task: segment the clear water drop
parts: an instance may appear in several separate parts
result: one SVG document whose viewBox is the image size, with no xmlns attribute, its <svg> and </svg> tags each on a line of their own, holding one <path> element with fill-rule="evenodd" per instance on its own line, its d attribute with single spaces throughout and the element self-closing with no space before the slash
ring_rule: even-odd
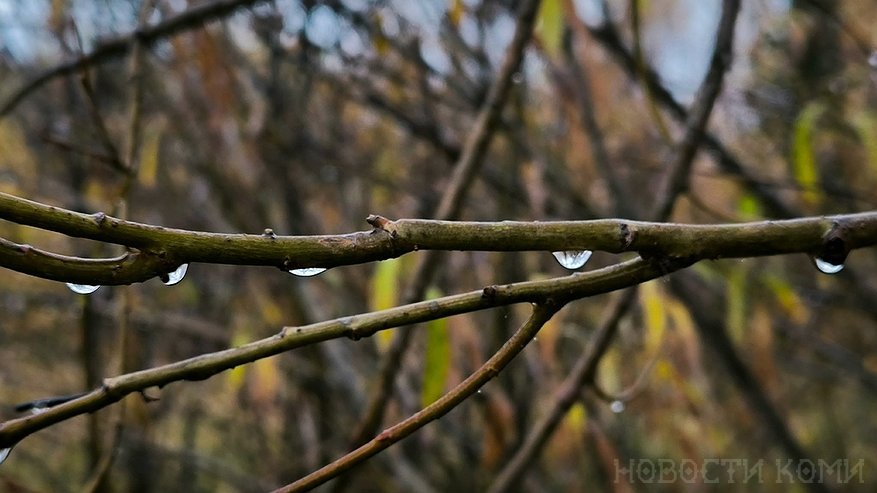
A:
<svg viewBox="0 0 877 493">
<path fill-rule="evenodd" d="M 845 268 L 843 264 L 836 265 L 814 256 L 814 262 L 817 268 L 822 272 L 826 274 L 834 274 L 839 272 Z"/>
<path fill-rule="evenodd" d="M 0 451 L 0 464 L 2 464 L 8 457 L 12 449 L 10 448 L 6 448 L 1 450 Z"/>
<path fill-rule="evenodd" d="M 162 278 L 164 284 L 170 286 L 174 285 L 178 283 L 183 279 L 187 272 L 188 264 L 181 264 L 177 269 L 172 272 L 168 273 L 166 279 Z"/>
<path fill-rule="evenodd" d="M 91 294 L 101 287 L 98 285 L 90 285 L 82 284 L 66 283 L 66 285 L 69 289 L 75 293 L 85 295 Z"/>
<path fill-rule="evenodd" d="M 584 250 L 582 251 L 557 251 L 552 253 L 560 265 L 568 269 L 572 270 L 580 268 L 589 260 L 593 252 L 589 250 Z"/>
<path fill-rule="evenodd" d="M 477 394 L 483 394 L 483 390 L 479 388 L 477 391 Z"/>
<path fill-rule="evenodd" d="M 624 411 L 625 409 L 625 405 L 623 401 L 619 400 L 614 400 L 610 405 L 610 410 L 614 413 L 618 414 Z"/>
<path fill-rule="evenodd" d="M 293 269 L 288 271 L 292 274 L 301 277 L 310 277 L 318 275 L 326 271 L 326 268 L 318 267 L 312 268 L 307 268 Z"/>
<path fill-rule="evenodd" d="M 45 406 L 33 406 L 30 411 L 34 415 L 36 415 L 41 414 L 47 411 L 48 411 L 49 407 Z"/>
<path fill-rule="evenodd" d="M 870 54 L 870 55 L 868 59 L 868 63 L 873 69 L 877 69 L 877 49 Z"/>
</svg>

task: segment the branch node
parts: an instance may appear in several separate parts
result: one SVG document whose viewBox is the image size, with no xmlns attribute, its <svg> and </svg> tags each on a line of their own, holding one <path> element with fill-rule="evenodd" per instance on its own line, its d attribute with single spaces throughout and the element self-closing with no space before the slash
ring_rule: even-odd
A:
<svg viewBox="0 0 877 493">
<path fill-rule="evenodd" d="M 495 285 L 491 285 L 484 288 L 482 292 L 482 298 L 487 299 L 494 299 L 497 293 L 497 288 Z"/>
<path fill-rule="evenodd" d="M 843 265 L 848 255 L 850 250 L 844 238 L 844 229 L 840 222 L 834 220 L 832 227 L 823 239 L 822 246 L 815 256 L 833 265 Z"/>
<path fill-rule="evenodd" d="M 92 215 L 96 224 L 99 226 L 103 226 L 106 220 L 107 216 L 104 212 L 98 212 Z"/>
<path fill-rule="evenodd" d="M 637 233 L 635 226 L 631 227 L 627 223 L 623 222 L 620 226 L 621 237 L 622 243 L 622 250 L 626 250 L 632 245 L 636 238 Z"/>
<path fill-rule="evenodd" d="M 375 228 L 385 231 L 391 234 L 391 236 L 395 238 L 397 235 L 397 230 L 395 225 L 393 222 L 382 216 L 371 214 L 366 219 L 367 222 Z"/>
</svg>

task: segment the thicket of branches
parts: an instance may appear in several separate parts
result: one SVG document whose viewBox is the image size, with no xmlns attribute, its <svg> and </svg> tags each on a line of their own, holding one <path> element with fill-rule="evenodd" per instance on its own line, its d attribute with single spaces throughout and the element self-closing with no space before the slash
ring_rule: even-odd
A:
<svg viewBox="0 0 877 493">
<path fill-rule="evenodd" d="M 699 20 L 691 2 L 576 2 L 560 0 L 396 2 L 214 0 L 189 4 L 148 0 L 110 4 L 54 2 L 44 18 L 29 18 L 27 3 L 14 4 L 2 17 L 0 116 L 0 404 L 0 484 L 24 491 L 302 491 L 328 482 L 326 491 L 543 491 L 630 487 L 618 468 L 632 458 L 848 459 L 877 467 L 872 410 L 876 392 L 874 250 L 877 234 L 877 179 L 877 52 L 868 29 L 877 11 L 864 2 L 796 1 L 786 10 L 735 0 L 716 1 Z M 705 18 L 710 18 L 703 67 L 674 68 L 661 56 Z M 24 46 L 13 30 L 39 20 Z M 802 486 L 821 492 L 833 486 L 816 481 Z M 672 79 L 695 80 L 690 91 Z"/>
</svg>

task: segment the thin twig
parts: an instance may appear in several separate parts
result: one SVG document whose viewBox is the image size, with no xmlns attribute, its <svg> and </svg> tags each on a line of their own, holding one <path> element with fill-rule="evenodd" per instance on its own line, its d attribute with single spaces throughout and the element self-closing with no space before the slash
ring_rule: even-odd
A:
<svg viewBox="0 0 877 493">
<path fill-rule="evenodd" d="M 212 20 L 230 15 L 239 8 L 253 4 L 259 0 L 218 0 L 191 8 L 176 16 L 154 26 L 143 28 L 122 36 L 97 43 L 93 51 L 74 60 L 64 62 L 45 71 L 11 93 L 0 106 L 0 118 L 6 115 L 31 93 L 57 77 L 71 74 L 105 61 L 125 55 L 132 49 L 135 40 L 139 40 L 142 45 L 148 47 L 163 39 L 167 38 L 187 29 L 194 28 Z"/>
<path fill-rule="evenodd" d="M 527 0 L 522 6 L 518 18 L 514 37 L 506 50 L 504 60 L 489 90 L 483 106 L 464 145 L 454 169 L 448 186 L 434 215 L 436 219 L 449 220 L 458 218 L 465 197 L 477 173 L 481 166 L 500 117 L 501 111 L 511 87 L 513 75 L 520 65 L 524 50 L 531 37 L 539 0 Z M 351 440 L 351 449 L 361 445 L 373 435 L 381 423 L 392 388 L 392 384 L 401 366 L 402 358 L 410 344 L 412 331 L 404 330 L 396 334 L 386 355 L 379 375 L 377 388 L 372 397 L 360 422 L 357 426 Z M 412 279 L 403 299 L 409 303 L 422 299 L 428 285 L 432 280 L 440 262 L 440 256 L 435 252 L 427 252 L 418 258 Z"/>
<path fill-rule="evenodd" d="M 587 384 L 592 383 L 599 363 L 615 336 L 618 324 L 632 303 L 635 292 L 632 288 L 620 298 L 616 305 L 611 306 L 608 316 L 585 353 L 577 360 L 573 369 L 564 381 L 551 404 L 551 410 L 526 436 L 523 444 L 502 470 L 489 490 L 493 493 L 504 492 L 512 488 L 541 449 L 574 402 L 582 387 Z M 655 217 L 659 221 L 667 219 L 672 212 L 673 205 L 686 187 L 693 159 L 700 144 L 709 115 L 720 91 L 725 72 L 729 64 L 732 51 L 734 25 L 739 8 L 739 0 L 725 0 L 714 52 L 707 76 L 701 86 L 687 125 L 685 135 L 678 147 L 675 160 L 668 171 L 669 178 L 656 199 Z"/>
<path fill-rule="evenodd" d="M 128 394 L 182 380 L 202 380 L 229 369 L 298 348 L 338 338 L 357 340 L 371 336 L 377 332 L 484 309 L 524 302 L 543 303 L 551 297 L 561 304 L 575 299 L 602 294 L 642 283 L 691 265 L 692 259 L 636 259 L 601 269 L 559 278 L 492 286 L 479 290 L 379 311 L 331 320 L 300 327 L 285 327 L 276 335 L 236 347 L 104 380 L 103 386 L 81 397 L 51 408 L 42 413 L 0 423 L 0 448 L 10 447 L 25 437 L 37 431 L 79 415 L 97 411 L 118 401 Z"/>
<path fill-rule="evenodd" d="M 707 73 L 686 120 L 685 133 L 677 149 L 676 159 L 669 168 L 667 178 L 657 196 L 661 198 L 655 208 L 655 217 L 659 220 L 669 218 L 677 195 L 687 190 L 692 163 L 705 133 L 705 128 L 723 84 L 725 74 L 732 62 L 733 54 L 733 36 L 740 5 L 740 0 L 724 0 L 713 53 Z"/>
<path fill-rule="evenodd" d="M 556 391 L 547 411 L 527 434 L 511 459 L 503 468 L 488 491 L 494 493 L 509 491 L 542 448 L 568 410 L 577 400 L 584 385 L 590 381 L 596 373 L 597 365 L 614 337 L 619 322 L 633 303 L 637 290 L 632 288 L 620 294 L 607 308 L 600 324 L 585 352 L 576 362 L 573 368 Z"/>
<path fill-rule="evenodd" d="M 436 401 L 408 418 L 385 430 L 366 444 L 322 468 L 287 486 L 278 489 L 273 493 L 288 493 L 306 491 L 326 482 L 398 442 L 424 426 L 449 412 L 499 374 L 512 359 L 522 351 L 544 325 L 560 307 L 551 302 L 535 306 L 530 317 L 497 352 L 472 374 Z"/>
<path fill-rule="evenodd" d="M 753 192 L 769 214 L 774 217 L 788 218 L 797 216 L 790 207 L 762 180 L 753 175 L 752 166 L 745 165 L 713 134 L 707 131 L 704 135 L 704 145 L 713 155 L 718 165 L 727 173 L 738 176 L 746 187 Z M 608 21 L 599 27 L 590 27 L 579 21 L 617 62 L 634 81 L 639 81 L 635 59 L 629 50 L 625 47 L 620 35 L 612 23 Z M 653 69 L 646 68 L 644 82 L 657 100 L 676 120 L 685 121 L 690 113 L 677 101 L 666 87 L 661 84 L 660 79 Z"/>
</svg>

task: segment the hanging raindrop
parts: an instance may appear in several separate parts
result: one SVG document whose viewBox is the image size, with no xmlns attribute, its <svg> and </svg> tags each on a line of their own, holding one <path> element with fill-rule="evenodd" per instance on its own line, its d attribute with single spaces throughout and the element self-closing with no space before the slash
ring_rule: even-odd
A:
<svg viewBox="0 0 877 493">
<path fill-rule="evenodd" d="M 592 251 L 588 250 L 584 250 L 582 251 L 557 251 L 552 253 L 560 265 L 568 269 L 572 270 L 580 268 L 588 261 L 592 254 Z"/>
<path fill-rule="evenodd" d="M 326 268 L 318 267 L 311 268 L 303 268 L 288 270 L 292 274 L 301 277 L 310 277 L 318 275 L 326 271 Z"/>
<path fill-rule="evenodd" d="M 843 264 L 836 265 L 826 261 L 818 257 L 814 257 L 814 262 L 818 270 L 826 274 L 834 274 L 839 272 L 845 268 Z"/>
<path fill-rule="evenodd" d="M 162 280 L 164 284 L 170 286 L 174 285 L 178 283 L 183 279 L 187 272 L 188 264 L 181 264 L 177 269 L 172 272 L 168 273 L 166 276 L 162 276 Z"/>
<path fill-rule="evenodd" d="M 610 404 L 610 408 L 612 412 L 618 414 L 624 411 L 625 409 L 625 405 L 623 401 L 619 400 L 615 400 Z"/>
<path fill-rule="evenodd" d="M 10 448 L 6 448 L 1 450 L 0 451 L 0 464 L 2 464 L 8 457 L 12 449 Z"/>
<path fill-rule="evenodd" d="M 66 283 L 66 285 L 69 289 L 75 293 L 85 295 L 91 294 L 101 287 L 98 285 L 90 285 L 82 284 Z"/>
</svg>

